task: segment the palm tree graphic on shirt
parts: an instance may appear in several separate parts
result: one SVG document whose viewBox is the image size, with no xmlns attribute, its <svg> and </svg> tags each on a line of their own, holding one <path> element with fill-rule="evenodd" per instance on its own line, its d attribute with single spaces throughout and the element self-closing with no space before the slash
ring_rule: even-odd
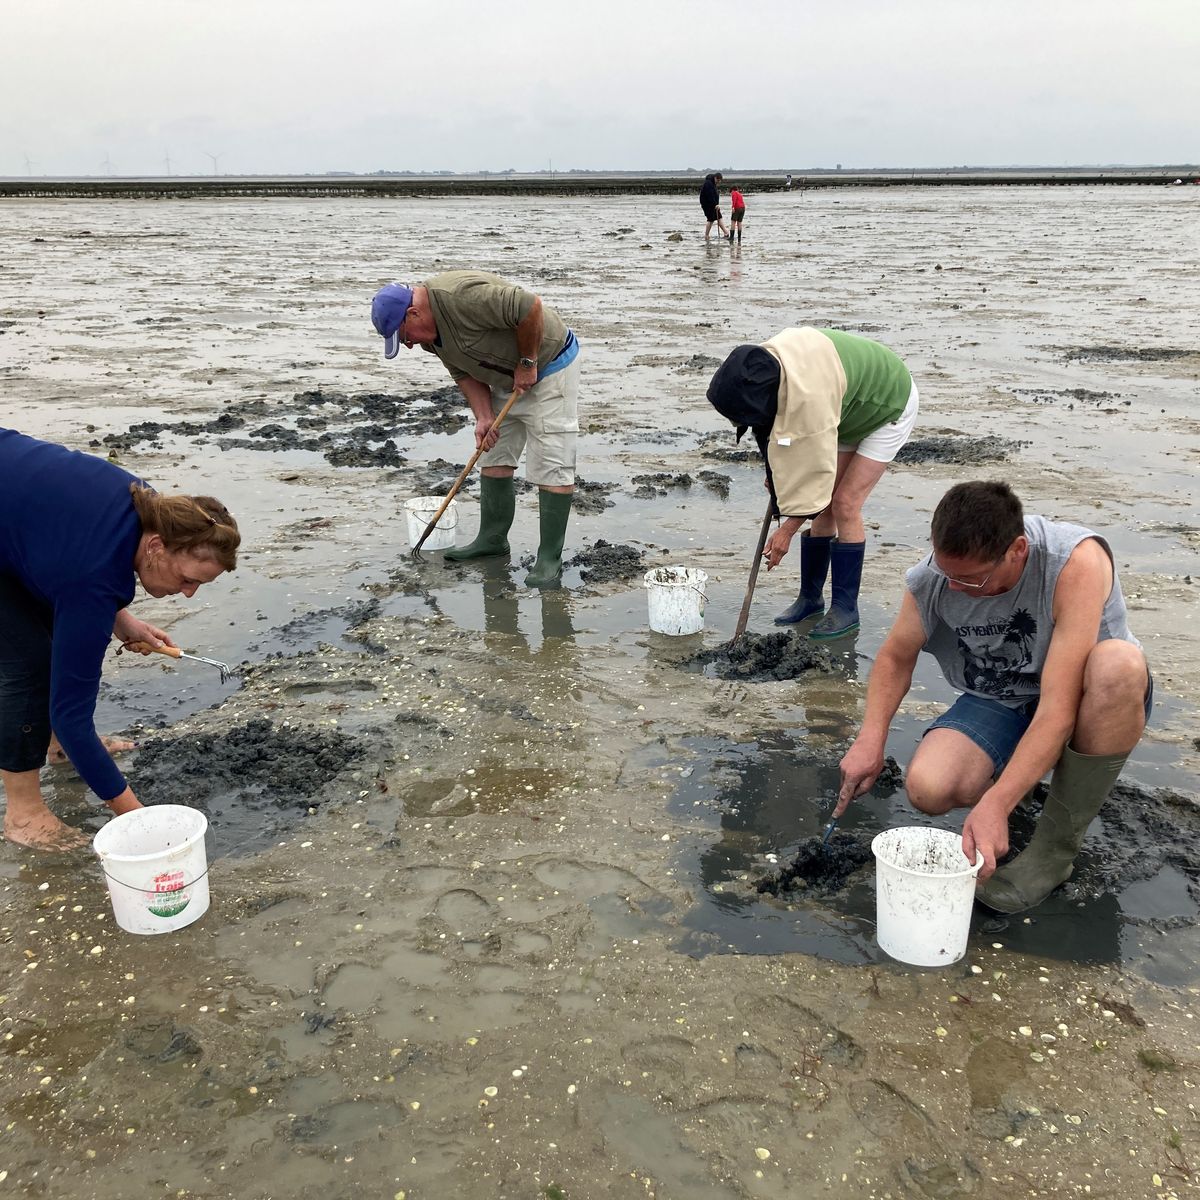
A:
<svg viewBox="0 0 1200 1200">
<path fill-rule="evenodd" d="M 969 689 L 993 695 L 1010 694 L 1015 691 L 1026 690 L 1020 685 L 1028 683 L 1028 669 L 1032 664 L 1032 649 L 1037 635 L 1037 622 L 1027 609 L 1019 608 L 1012 613 L 998 642 L 994 637 L 975 645 L 970 645 L 960 636 L 958 640 L 958 648 L 963 659 L 965 681 Z"/>
</svg>

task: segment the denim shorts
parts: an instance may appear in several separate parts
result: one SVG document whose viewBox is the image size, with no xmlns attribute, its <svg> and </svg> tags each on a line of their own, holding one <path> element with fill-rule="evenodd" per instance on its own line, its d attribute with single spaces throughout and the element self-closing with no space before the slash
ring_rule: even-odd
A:
<svg viewBox="0 0 1200 1200">
<path fill-rule="evenodd" d="M 1033 719 L 1039 701 L 1035 699 L 1018 708 L 1010 708 L 996 701 L 965 693 L 958 697 L 952 706 L 932 723 L 925 732 L 938 728 L 948 728 L 962 733 L 989 755 L 993 763 L 995 775 L 999 775 L 1006 765 Z M 1144 698 L 1145 715 L 1148 722 L 1153 704 L 1153 678 L 1147 667 L 1148 682 Z"/>
</svg>

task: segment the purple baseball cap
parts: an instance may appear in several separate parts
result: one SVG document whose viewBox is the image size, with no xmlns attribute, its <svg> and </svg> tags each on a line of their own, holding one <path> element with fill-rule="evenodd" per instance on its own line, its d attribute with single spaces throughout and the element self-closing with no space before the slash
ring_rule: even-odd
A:
<svg viewBox="0 0 1200 1200">
<path fill-rule="evenodd" d="M 375 294 L 372 304 L 372 321 L 375 329 L 385 340 L 385 358 L 392 359 L 397 355 L 401 344 L 399 330 L 404 321 L 413 298 L 412 288 L 400 283 L 392 283 L 383 287 Z"/>
</svg>

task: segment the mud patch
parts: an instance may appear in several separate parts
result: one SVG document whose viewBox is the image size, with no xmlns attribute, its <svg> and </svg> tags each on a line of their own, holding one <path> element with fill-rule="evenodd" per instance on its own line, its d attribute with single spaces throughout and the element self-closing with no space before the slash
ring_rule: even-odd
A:
<svg viewBox="0 0 1200 1200">
<path fill-rule="evenodd" d="M 733 647 L 728 644 L 702 651 L 682 661 L 680 666 L 711 668 L 711 673 L 722 679 L 734 679 L 752 682 L 791 680 L 809 672 L 832 673 L 833 665 L 829 653 L 809 640 L 806 636 L 788 630 L 761 635 L 746 631 Z"/>
<path fill-rule="evenodd" d="M 609 543 L 603 539 L 599 539 L 590 547 L 581 551 L 564 564 L 569 567 L 579 567 L 581 581 L 589 584 L 628 580 L 642 573 L 645 568 L 643 552 L 629 545 Z"/>
<path fill-rule="evenodd" d="M 403 466 L 406 460 L 396 439 L 412 439 L 428 433 L 451 434 L 466 426 L 471 417 L 457 389 L 449 387 L 405 396 L 375 393 L 350 394 L 318 390 L 296 393 L 289 399 L 269 403 L 261 397 L 227 405 L 219 417 L 211 421 L 139 422 L 120 433 L 106 435 L 101 443 L 122 454 L 145 444 L 161 447 L 164 435 L 192 438 L 192 445 L 274 452 L 302 450 L 319 453 L 333 466 L 354 468 Z"/>
<path fill-rule="evenodd" d="M 701 437 L 698 444 L 698 449 L 701 456 L 710 460 L 725 463 L 742 463 L 761 462 L 761 455 L 751 439 L 744 438 L 740 444 L 734 441 L 734 430 L 730 430 L 710 433 Z"/>
<path fill-rule="evenodd" d="M 1095 346 L 1057 347 L 1066 361 L 1093 362 L 1144 362 L 1149 363 L 1177 361 L 1183 359 L 1200 359 L 1200 352 L 1193 348 L 1163 347 L 1138 348 L 1109 345 L 1093 345 Z"/>
<path fill-rule="evenodd" d="M 980 438 L 948 436 L 936 436 L 914 439 L 901 448 L 894 461 L 903 464 L 934 463 L 952 465 L 973 465 L 1006 460 L 1023 446 L 1031 443 L 1012 440 L 993 435 L 987 435 Z"/>
<path fill-rule="evenodd" d="M 849 877 L 873 858 L 869 843 L 846 831 L 835 831 L 826 846 L 819 837 L 809 838 L 799 846 L 793 861 L 780 870 L 760 879 L 756 885 L 756 892 L 780 897 L 798 892 L 831 894 L 843 890 Z"/>
<path fill-rule="evenodd" d="M 653 498 L 665 496 L 671 491 L 691 489 L 694 481 L 689 473 L 673 473 L 661 472 L 633 476 L 630 481 L 635 489 L 633 495 L 638 498 Z"/>
<path fill-rule="evenodd" d="M 1119 393 L 1099 391 L 1079 387 L 1066 389 L 1013 388 L 1013 394 L 1032 403 L 1043 405 L 1065 404 L 1067 410 L 1073 410 L 1077 406 L 1088 406 L 1100 409 L 1115 409 L 1116 404 L 1121 398 Z M 1130 406 L 1132 402 L 1128 400 L 1121 401 L 1123 406 Z"/>
<path fill-rule="evenodd" d="M 574 513 L 593 515 L 601 512 L 608 507 L 614 507 L 614 502 L 608 497 L 617 487 L 615 483 L 588 481 L 576 477 L 572 506 Z M 522 494 L 538 491 L 538 486 L 519 476 L 516 480 L 517 491 Z"/>
<path fill-rule="evenodd" d="M 163 738 L 148 741 L 137 754 L 136 773 L 139 799 L 147 805 L 177 803 L 199 808 L 209 817 L 214 830 L 223 830 L 224 853 L 257 849 L 275 839 L 280 824 L 261 818 L 265 812 L 289 813 L 296 820 L 320 805 L 322 789 L 350 764 L 362 758 L 366 747 L 360 739 L 312 728 L 275 727 L 270 720 L 258 718 L 224 732 L 195 734 L 173 739 Z"/>
</svg>

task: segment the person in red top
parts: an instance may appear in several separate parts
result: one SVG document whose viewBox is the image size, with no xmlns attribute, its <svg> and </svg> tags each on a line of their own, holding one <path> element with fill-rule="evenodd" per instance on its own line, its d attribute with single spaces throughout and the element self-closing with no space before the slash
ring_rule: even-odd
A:
<svg viewBox="0 0 1200 1200">
<path fill-rule="evenodd" d="M 739 189 L 733 188 L 730 195 L 731 205 L 731 217 L 729 239 L 732 243 L 736 232 L 737 242 L 741 242 L 742 222 L 745 212 L 745 200 Z"/>
</svg>

